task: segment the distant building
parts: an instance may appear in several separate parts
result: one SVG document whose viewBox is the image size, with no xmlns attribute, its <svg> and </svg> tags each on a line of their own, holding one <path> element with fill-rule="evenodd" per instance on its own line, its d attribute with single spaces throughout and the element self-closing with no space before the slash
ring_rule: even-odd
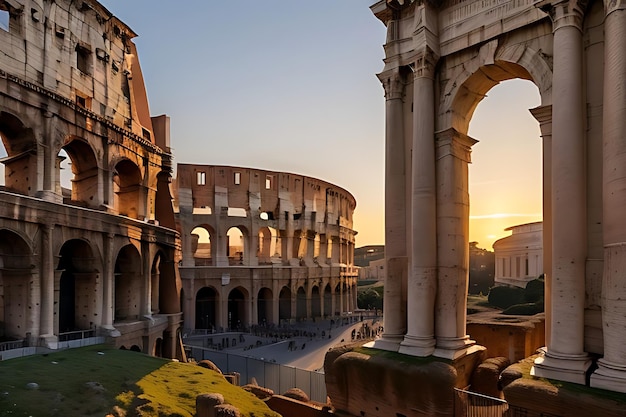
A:
<svg viewBox="0 0 626 417">
<path fill-rule="evenodd" d="M 176 217 L 182 240 L 182 258 L 180 268 L 183 296 L 184 326 L 186 330 L 241 328 L 259 324 L 273 324 L 341 315 L 356 309 L 356 290 L 357 270 L 354 266 L 354 245 L 353 214 L 357 201 L 347 190 L 321 180 L 296 174 L 230 166 L 178 164 L 174 198 Z"/>
<path fill-rule="evenodd" d="M 359 267 L 359 271 L 358 274 L 359 280 L 371 280 L 384 281 L 385 274 L 384 245 L 369 245 L 354 249 L 354 260 L 355 266 Z"/>
<path fill-rule="evenodd" d="M 513 235 L 497 240 L 493 245 L 496 259 L 495 280 L 495 285 L 503 285 L 514 286 L 524 288 L 528 282 L 536 278 L 543 273 L 543 222 L 535 222 L 510 227 L 505 230 L 511 231 Z"/>
</svg>

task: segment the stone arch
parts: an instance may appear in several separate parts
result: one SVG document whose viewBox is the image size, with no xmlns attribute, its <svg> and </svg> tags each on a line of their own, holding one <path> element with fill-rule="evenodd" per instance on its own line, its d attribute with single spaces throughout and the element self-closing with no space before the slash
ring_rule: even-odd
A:
<svg viewBox="0 0 626 417">
<path fill-rule="evenodd" d="M 153 349 L 152 350 L 152 355 L 156 357 L 163 357 L 163 339 L 159 337 L 155 340 Z"/>
<path fill-rule="evenodd" d="M 279 243 L 277 230 L 268 226 L 266 226 L 259 229 L 258 259 L 260 264 L 272 264 L 272 257 L 280 257 L 281 248 Z"/>
<path fill-rule="evenodd" d="M 270 288 L 264 287 L 259 290 L 257 298 L 257 316 L 258 324 L 263 325 L 273 323 L 273 315 L 272 311 L 273 303 L 273 294 Z"/>
<path fill-rule="evenodd" d="M 0 229 L 0 341 L 18 340 L 26 337 L 26 333 L 30 332 L 29 325 L 29 301 L 32 290 L 31 286 L 33 262 L 32 250 L 26 241 L 16 232 L 6 229 Z"/>
<path fill-rule="evenodd" d="M 205 329 L 214 330 L 217 326 L 220 301 L 219 292 L 214 287 L 210 286 L 201 288 L 196 294 L 195 303 L 195 329 Z"/>
<path fill-rule="evenodd" d="M 6 189 L 20 194 L 29 195 L 34 195 L 38 188 L 37 183 L 38 175 L 37 140 L 32 128 L 27 127 L 19 118 L 12 114 L 4 111 L 0 111 L 0 138 L 7 156 L 2 163 L 4 166 L 4 179 L 3 184 Z"/>
<path fill-rule="evenodd" d="M 214 228 L 207 224 L 202 224 L 194 227 L 191 232 L 192 242 L 192 248 L 195 266 L 210 266 L 214 265 L 214 260 L 216 257 L 217 246 L 214 241 L 216 234 Z"/>
<path fill-rule="evenodd" d="M 307 318 L 307 297 L 306 292 L 303 286 L 299 286 L 297 290 L 296 297 L 296 320 L 303 320 Z"/>
<path fill-rule="evenodd" d="M 291 304 L 292 294 L 290 288 L 286 286 L 283 286 L 280 291 L 279 296 L 279 321 L 286 320 L 290 320 L 292 315 L 291 308 Z"/>
<path fill-rule="evenodd" d="M 248 254 L 248 240 L 249 236 L 245 227 L 241 226 L 231 226 L 226 233 L 227 238 L 226 241 L 226 251 L 230 266 L 245 265 Z"/>
<path fill-rule="evenodd" d="M 549 64 L 542 54 L 528 47 L 523 47 L 518 45 L 503 47 L 496 52 L 494 44 L 490 43 L 480 49 L 486 53 L 480 54 L 467 66 L 446 83 L 442 90 L 437 127 L 438 131 L 452 128 L 461 133 L 467 134 L 471 118 L 478 104 L 485 96 L 489 90 L 502 81 L 518 78 L 532 81 L 539 89 L 543 105 L 551 104 L 552 80 L 552 74 Z"/>
<path fill-rule="evenodd" d="M 141 171 L 135 163 L 128 159 L 121 159 L 115 164 L 113 172 L 113 187 L 114 205 L 115 211 L 121 215 L 135 219 L 139 219 L 145 214 L 144 211 L 142 196 L 142 186 L 143 180 Z"/>
<path fill-rule="evenodd" d="M 93 329 L 99 323 L 101 312 L 101 300 L 97 291 L 100 272 L 96 268 L 96 259 L 89 243 L 81 239 L 72 239 L 65 242 L 60 250 L 57 271 L 60 271 L 58 309 L 58 328 L 59 334 L 81 330 Z"/>
<path fill-rule="evenodd" d="M 67 155 L 70 160 L 69 162 L 73 176 L 71 183 L 70 198 L 64 198 L 64 202 L 92 207 L 99 207 L 103 198 L 98 194 L 100 189 L 99 184 L 101 180 L 99 177 L 99 165 L 94 151 L 88 142 L 80 138 L 71 137 L 66 140 L 65 145 L 61 148 Z M 56 168 L 57 177 L 56 181 L 60 188 L 60 170 L 63 157 L 58 154 Z"/>
<path fill-rule="evenodd" d="M 163 314 L 172 314 L 180 312 L 179 301 L 179 294 L 180 288 L 177 281 L 176 267 L 173 260 L 169 256 L 171 252 L 160 248 L 155 255 L 153 259 L 151 271 L 151 301 L 152 299 L 151 307 L 153 313 L 159 312 Z"/>
<path fill-rule="evenodd" d="M 316 285 L 311 288 L 311 316 L 314 318 L 318 318 L 322 316 L 322 299 L 321 297 L 320 288 Z"/>
<path fill-rule="evenodd" d="M 128 244 L 120 249 L 117 256 L 115 264 L 115 302 L 114 321 L 137 320 L 141 317 L 141 295 L 142 281 L 141 256 L 135 246 Z"/>
<path fill-rule="evenodd" d="M 324 287 L 323 301 L 324 303 L 324 316 L 328 316 L 333 314 L 332 307 L 332 297 L 333 299 L 332 290 L 329 282 Z"/>
<path fill-rule="evenodd" d="M 232 330 L 244 330 L 248 325 L 248 310 L 249 292 L 244 288 L 240 286 L 230 290 L 228 297 L 228 327 Z"/>
</svg>

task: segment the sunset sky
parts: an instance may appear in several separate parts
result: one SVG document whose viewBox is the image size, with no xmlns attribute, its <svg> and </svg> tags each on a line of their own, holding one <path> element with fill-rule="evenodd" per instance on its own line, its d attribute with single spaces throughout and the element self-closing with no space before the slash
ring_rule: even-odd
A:
<svg viewBox="0 0 626 417">
<path fill-rule="evenodd" d="M 101 0 L 102 4 L 133 29 L 153 115 L 167 113 L 171 118 L 171 141 L 176 162 L 233 165 L 297 173 L 325 180 L 347 189 L 357 200 L 354 228 L 358 231 L 357 246 L 384 243 L 384 91 L 375 74 L 381 71 L 386 29 L 368 9 L 374 0 L 259 1 L 255 0 L 227 1 L 187 0 L 183 2 L 156 0 Z M 531 83 L 514 81 L 494 88 L 476 111 L 468 134 L 481 142 L 474 146 L 470 170 L 471 238 L 489 250 L 494 239 L 509 234 L 502 229 L 513 225 L 541 219 L 541 152 L 538 125 L 527 110 L 540 104 L 538 91 Z"/>
</svg>

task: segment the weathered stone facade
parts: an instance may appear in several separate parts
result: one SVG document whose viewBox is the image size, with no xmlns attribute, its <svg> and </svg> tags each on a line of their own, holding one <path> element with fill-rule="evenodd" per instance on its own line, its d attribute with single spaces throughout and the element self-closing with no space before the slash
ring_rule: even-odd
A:
<svg viewBox="0 0 626 417">
<path fill-rule="evenodd" d="M 354 244 L 353 215 L 356 205 L 354 197 L 344 189 L 321 180 L 296 174 L 238 167 L 179 164 L 177 168 L 175 202 L 183 249 L 181 271 L 185 325 L 185 329 L 236 329 L 258 324 L 274 324 L 339 315 L 356 310 L 356 284 L 358 273 L 354 265 Z"/>
<path fill-rule="evenodd" d="M 146 93 L 131 29 L 95 1 L 0 0 L 0 15 L 9 25 L 0 26 L 0 135 L 6 152 L 4 185 L 0 191 L 0 337 L 10 340 L 23 340 L 29 345 L 56 347 L 60 341 L 88 335 L 111 336 L 116 345 L 171 357 L 177 354 L 176 340 L 181 321 L 180 286 L 176 263 L 180 255 L 180 239 L 176 231 L 169 187 L 172 165 L 169 144 L 169 121 L 166 116 L 150 117 Z M 70 190 L 61 186 L 60 164 L 69 157 L 73 177 Z"/>
<path fill-rule="evenodd" d="M 541 106 L 530 111 L 539 122 L 543 143 L 543 255 L 546 278 L 546 353 L 535 361 L 534 375 L 612 390 L 626 393 L 626 224 L 623 213 L 626 191 L 626 2 L 622 1 L 582 1 L 572 0 L 438 1 L 384 0 L 372 5 L 372 11 L 388 27 L 383 71 L 379 75 L 386 92 L 386 239 L 385 334 L 375 347 L 418 356 L 459 358 L 472 352 L 474 344 L 466 333 L 466 307 L 469 221 L 468 166 L 474 139 L 467 136 L 469 122 L 477 105 L 491 88 L 503 80 L 518 78 L 533 81 L 540 92 Z M 590 367 L 596 356 L 598 368 Z"/>
</svg>

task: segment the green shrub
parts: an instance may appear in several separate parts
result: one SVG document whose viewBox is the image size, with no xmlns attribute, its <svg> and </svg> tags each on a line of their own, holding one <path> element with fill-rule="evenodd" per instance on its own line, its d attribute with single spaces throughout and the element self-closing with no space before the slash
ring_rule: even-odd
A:
<svg viewBox="0 0 626 417">
<path fill-rule="evenodd" d="M 491 288 L 488 297 L 489 304 L 495 307 L 505 309 L 513 305 L 525 303 L 524 293 L 525 295 L 525 290 L 520 288 L 514 287 L 499 286 Z"/>
<path fill-rule="evenodd" d="M 543 299 L 541 303 L 529 303 L 519 304 L 513 305 L 503 311 L 502 314 L 509 315 L 532 315 L 540 313 L 544 311 Z"/>
<path fill-rule="evenodd" d="M 544 276 L 543 274 L 538 278 L 528 282 L 525 289 L 525 301 L 528 303 L 532 303 L 543 302 L 545 290 L 544 291 L 545 283 Z"/>
</svg>

